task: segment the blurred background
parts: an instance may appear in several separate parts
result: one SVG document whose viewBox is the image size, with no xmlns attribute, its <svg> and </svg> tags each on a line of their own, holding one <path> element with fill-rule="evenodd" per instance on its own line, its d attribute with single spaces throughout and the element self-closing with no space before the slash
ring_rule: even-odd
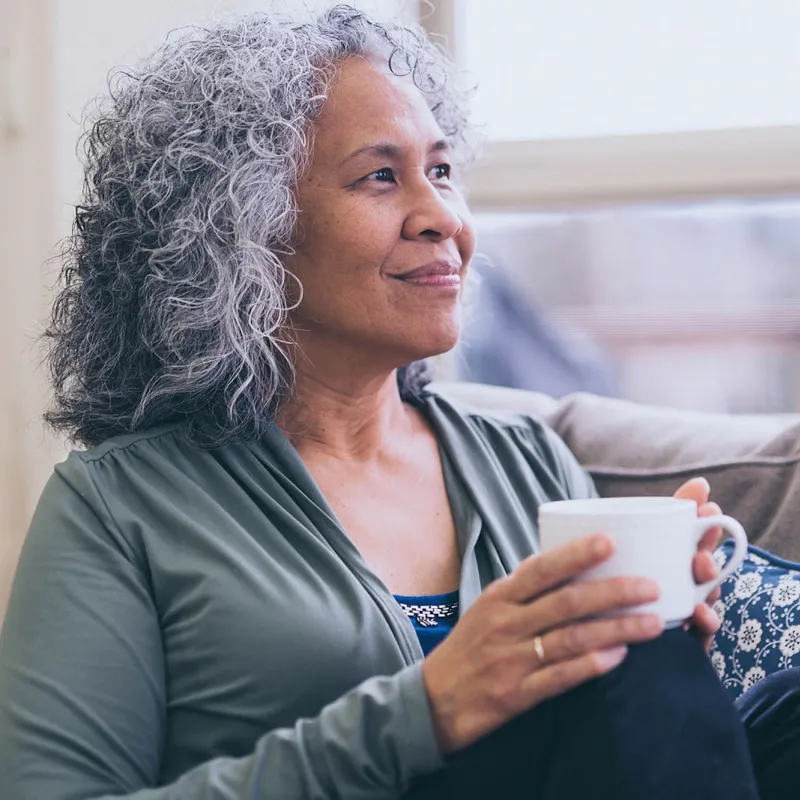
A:
<svg viewBox="0 0 800 800">
<path fill-rule="evenodd" d="M 353 3 L 367 11 L 419 20 L 462 66 L 466 83 L 477 86 L 473 108 L 485 143 L 480 161 L 463 177 L 477 219 L 479 251 L 462 344 L 438 364 L 439 376 L 527 388 L 558 396 L 582 390 L 675 407 L 740 412 L 800 411 L 800 8 L 799 0 L 569 0 L 376 0 Z M 0 0 L 0 468 L 0 614 L 23 535 L 42 485 L 66 449 L 40 426 L 48 392 L 35 339 L 41 331 L 57 270 L 58 241 L 68 233 L 82 178 L 76 148 L 83 108 L 104 89 L 109 70 L 129 64 L 162 42 L 169 30 L 232 12 L 302 7 L 311 12 L 329 3 L 313 0 Z"/>
</svg>

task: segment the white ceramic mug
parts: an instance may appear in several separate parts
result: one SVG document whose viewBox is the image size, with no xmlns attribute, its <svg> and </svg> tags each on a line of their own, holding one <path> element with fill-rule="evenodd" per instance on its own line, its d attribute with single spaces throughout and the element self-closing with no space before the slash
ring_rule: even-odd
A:
<svg viewBox="0 0 800 800">
<path fill-rule="evenodd" d="M 696 505 L 693 501 L 666 497 L 639 497 L 557 501 L 544 504 L 539 508 L 539 531 L 542 550 L 547 551 L 583 536 L 600 533 L 608 535 L 615 543 L 615 553 L 605 562 L 585 572 L 576 580 L 582 582 L 623 576 L 652 578 L 660 587 L 660 600 L 617 613 L 658 613 L 667 627 L 676 626 L 691 616 L 696 605 L 703 602 L 711 591 L 733 572 L 747 554 L 747 536 L 741 525 L 733 518 L 723 515 L 698 518 Z M 716 578 L 702 584 L 695 583 L 691 566 L 699 541 L 707 530 L 720 525 L 735 542 L 735 549 L 727 563 Z"/>
</svg>

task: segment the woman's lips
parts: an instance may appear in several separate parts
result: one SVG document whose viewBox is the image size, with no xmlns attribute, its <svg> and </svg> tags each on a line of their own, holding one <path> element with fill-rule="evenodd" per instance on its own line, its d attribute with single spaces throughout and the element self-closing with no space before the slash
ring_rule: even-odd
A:
<svg viewBox="0 0 800 800">
<path fill-rule="evenodd" d="M 462 286 L 461 262 L 454 258 L 439 258 L 400 274 L 395 274 L 393 277 L 411 286 L 428 288 L 458 293 Z"/>
<path fill-rule="evenodd" d="M 418 286 L 451 289 L 460 289 L 461 285 L 461 277 L 459 273 L 440 274 L 427 274 L 397 278 L 405 283 Z"/>
</svg>

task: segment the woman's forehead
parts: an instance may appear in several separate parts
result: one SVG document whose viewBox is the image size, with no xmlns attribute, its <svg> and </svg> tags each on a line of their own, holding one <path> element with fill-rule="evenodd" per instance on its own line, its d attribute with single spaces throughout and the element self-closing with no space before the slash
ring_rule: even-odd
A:
<svg viewBox="0 0 800 800">
<path fill-rule="evenodd" d="M 342 151 L 343 157 L 367 146 L 382 143 L 401 147 L 411 143 L 429 149 L 445 137 L 422 93 L 408 76 L 398 76 L 391 73 L 388 68 L 367 59 L 353 58 L 343 62 L 339 67 L 328 94 L 328 98 L 315 124 L 317 145 Z"/>
</svg>

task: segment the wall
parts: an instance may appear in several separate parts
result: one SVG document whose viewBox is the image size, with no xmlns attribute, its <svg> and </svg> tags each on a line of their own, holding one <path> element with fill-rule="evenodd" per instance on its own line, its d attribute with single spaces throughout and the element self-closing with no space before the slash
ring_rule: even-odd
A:
<svg viewBox="0 0 800 800">
<path fill-rule="evenodd" d="M 53 109 L 50 48 L 53 18 L 50 0 L 0 0 L 0 243 L 0 405 L 0 616 L 24 532 L 39 491 L 61 449 L 45 437 L 39 422 L 46 395 L 43 375 L 37 368 L 39 354 L 34 343 L 47 305 L 47 271 L 45 264 L 55 239 L 52 131 Z"/>
</svg>

